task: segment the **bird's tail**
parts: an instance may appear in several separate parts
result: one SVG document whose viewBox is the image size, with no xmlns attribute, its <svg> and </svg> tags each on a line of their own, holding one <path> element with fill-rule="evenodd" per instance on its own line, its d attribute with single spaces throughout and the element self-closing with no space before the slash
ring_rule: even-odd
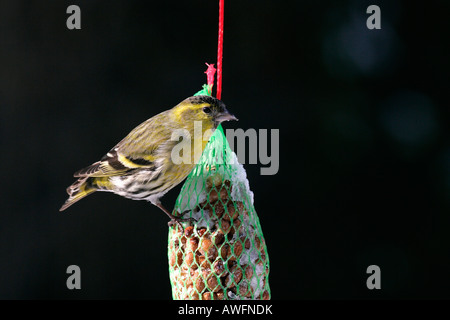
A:
<svg viewBox="0 0 450 320">
<path fill-rule="evenodd" d="M 70 186 L 66 190 L 69 195 L 69 197 L 60 209 L 59 211 L 63 211 L 76 202 L 80 200 L 86 196 L 98 190 L 92 183 L 93 178 L 89 177 L 80 178 L 74 183 Z"/>
</svg>

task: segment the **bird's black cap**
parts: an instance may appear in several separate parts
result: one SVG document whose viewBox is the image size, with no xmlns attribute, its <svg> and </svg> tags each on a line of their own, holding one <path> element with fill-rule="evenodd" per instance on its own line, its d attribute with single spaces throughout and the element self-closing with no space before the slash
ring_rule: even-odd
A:
<svg viewBox="0 0 450 320">
<path fill-rule="evenodd" d="M 205 95 L 197 95 L 199 96 L 194 96 L 189 98 L 190 102 L 193 104 L 200 104 L 207 103 L 211 105 L 215 105 L 219 107 L 225 107 L 225 104 L 220 100 L 214 97 Z"/>
</svg>

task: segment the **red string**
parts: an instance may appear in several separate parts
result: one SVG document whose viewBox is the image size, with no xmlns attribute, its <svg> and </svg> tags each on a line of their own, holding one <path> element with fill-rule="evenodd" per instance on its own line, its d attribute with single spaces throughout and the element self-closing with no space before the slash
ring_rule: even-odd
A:
<svg viewBox="0 0 450 320">
<path fill-rule="evenodd" d="M 217 66 L 217 91 L 216 95 L 217 99 L 221 100 L 222 84 L 222 70 L 223 48 L 223 36 L 224 14 L 224 0 L 219 0 L 219 22 L 218 41 L 218 45 Z"/>
</svg>

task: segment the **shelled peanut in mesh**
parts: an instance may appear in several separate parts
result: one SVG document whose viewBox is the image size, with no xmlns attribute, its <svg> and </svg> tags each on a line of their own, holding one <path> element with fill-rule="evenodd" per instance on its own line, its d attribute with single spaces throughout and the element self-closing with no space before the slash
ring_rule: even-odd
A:
<svg viewBox="0 0 450 320">
<path fill-rule="evenodd" d="M 248 210 L 242 201 L 234 201 L 231 197 L 233 187 L 229 180 L 213 179 L 207 179 L 207 198 L 193 210 L 183 214 L 184 218 L 193 217 L 196 221 L 190 226 L 186 227 L 184 231 L 176 224 L 170 229 L 169 248 L 170 280 L 172 284 L 173 298 L 183 300 L 210 300 L 247 299 L 266 300 L 270 299 L 270 291 L 268 282 L 269 264 L 265 242 L 261 232 L 254 212 Z"/>
</svg>

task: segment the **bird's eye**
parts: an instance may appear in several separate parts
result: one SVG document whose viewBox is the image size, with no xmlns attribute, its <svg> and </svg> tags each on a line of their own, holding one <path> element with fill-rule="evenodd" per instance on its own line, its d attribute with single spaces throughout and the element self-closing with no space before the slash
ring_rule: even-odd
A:
<svg viewBox="0 0 450 320">
<path fill-rule="evenodd" d="M 211 109 L 208 107 L 204 107 L 203 110 L 203 112 L 207 114 L 211 113 Z"/>
</svg>

